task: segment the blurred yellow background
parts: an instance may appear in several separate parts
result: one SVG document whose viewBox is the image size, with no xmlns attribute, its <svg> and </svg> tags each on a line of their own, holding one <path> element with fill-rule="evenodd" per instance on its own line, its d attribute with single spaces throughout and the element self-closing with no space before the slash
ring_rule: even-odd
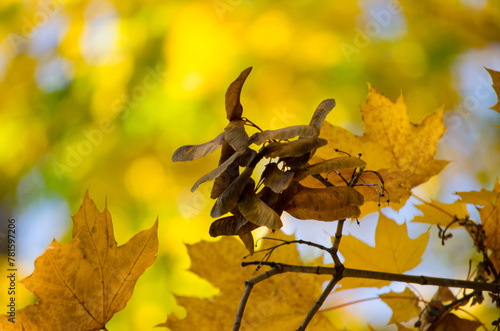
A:
<svg viewBox="0 0 500 331">
<path fill-rule="evenodd" d="M 202 143 L 215 137 L 225 127 L 224 92 L 243 69 L 254 66 L 242 92 L 244 115 L 265 130 L 306 123 L 321 100 L 335 98 L 338 105 L 326 120 L 362 135 L 363 129 L 358 106 L 365 102 L 369 83 L 393 100 L 403 94 L 414 123 L 444 104 L 447 132 L 441 144 L 439 158 L 455 161 L 422 194 L 449 202 L 452 192 L 491 187 L 498 173 L 500 138 L 497 113 L 487 109 L 497 101 L 484 66 L 500 71 L 500 6 L 497 1 L 451 0 L 412 1 L 408 0 L 310 1 L 283 1 L 261 2 L 253 0 L 176 1 L 146 0 L 117 1 L 41 0 L 3 0 L 0 5 L 0 234 L 7 228 L 7 218 L 17 219 L 18 238 L 19 278 L 32 273 L 34 260 L 54 238 L 65 243 L 70 238 L 71 218 L 77 211 L 86 189 L 101 211 L 106 203 L 112 215 L 118 245 L 127 241 L 134 233 L 150 227 L 159 216 L 160 251 L 157 261 L 140 279 L 125 310 L 117 314 L 108 325 L 108 330 L 148 330 L 165 320 L 167 314 L 177 309 L 172 294 L 208 296 L 217 290 L 184 269 L 190 265 L 184 244 L 209 238 L 210 184 L 204 184 L 194 195 L 188 191 L 195 181 L 216 166 L 217 155 L 189 163 L 173 164 L 169 158 L 180 145 Z M 34 302 L 34 297 L 19 286 L 19 302 L 24 305 Z"/>
</svg>

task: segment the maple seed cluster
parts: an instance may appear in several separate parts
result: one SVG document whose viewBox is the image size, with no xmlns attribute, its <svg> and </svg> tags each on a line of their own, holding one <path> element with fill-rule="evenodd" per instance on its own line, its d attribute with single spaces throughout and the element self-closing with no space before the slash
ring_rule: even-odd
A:
<svg viewBox="0 0 500 331">
<path fill-rule="evenodd" d="M 254 250 L 254 241 L 251 231 L 263 225 L 275 231 L 283 226 L 280 216 L 284 211 L 299 219 L 311 219 L 323 221 L 334 221 L 347 218 L 357 218 L 360 214 L 360 207 L 364 202 L 364 196 L 353 188 L 367 163 L 357 157 L 345 156 L 324 160 L 313 155 L 317 149 L 327 144 L 326 140 L 318 137 L 322 125 L 327 115 L 335 107 L 335 99 L 328 99 L 321 102 L 314 113 L 309 125 L 298 125 L 275 130 L 262 130 L 252 122 L 242 116 L 243 109 L 240 100 L 241 89 L 252 68 L 248 67 L 229 87 L 225 96 L 225 107 L 229 123 L 221 134 L 209 142 L 199 145 L 188 145 L 178 148 L 173 155 L 172 161 L 188 161 L 200 158 L 221 148 L 221 154 L 218 167 L 202 177 L 195 183 L 191 190 L 195 191 L 201 183 L 215 179 L 211 194 L 211 199 L 217 199 L 211 211 L 211 216 L 218 219 L 212 223 L 209 232 L 212 237 L 238 235 L 251 254 Z M 326 179 L 329 172 L 337 172 L 344 169 L 354 169 L 350 181 L 344 180 L 346 186 L 334 186 Z M 265 158 L 268 162 L 257 184 L 251 177 L 256 165 Z M 325 187 L 306 187 L 312 178 Z M 249 137 L 245 129 L 246 125 L 259 131 Z M 259 147 L 258 151 L 250 148 L 251 144 Z M 228 213 L 232 215 L 219 218 Z M 240 166 L 243 170 L 240 174 Z"/>
</svg>

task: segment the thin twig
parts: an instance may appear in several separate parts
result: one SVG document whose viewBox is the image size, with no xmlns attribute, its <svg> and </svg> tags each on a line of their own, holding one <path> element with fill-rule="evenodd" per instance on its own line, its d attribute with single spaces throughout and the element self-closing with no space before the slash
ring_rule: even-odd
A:
<svg viewBox="0 0 500 331">
<path fill-rule="evenodd" d="M 332 257 L 335 265 L 336 267 L 340 267 L 343 265 L 342 264 L 338 256 L 338 250 L 342 236 L 343 224 L 344 226 L 345 219 L 343 219 L 338 221 L 334 242 L 331 248 L 328 250 Z"/>
<path fill-rule="evenodd" d="M 254 285 L 266 279 L 271 277 L 276 274 L 282 273 L 282 268 L 281 270 L 280 264 L 275 264 L 272 269 L 265 272 L 245 282 L 245 290 L 239 306 L 237 314 L 233 328 L 233 331 L 238 331 L 240 327 L 245 307 L 252 289 Z"/>
<path fill-rule="evenodd" d="M 342 277 L 343 276 L 339 276 L 335 275 L 325 288 L 321 295 L 315 303 L 313 307 L 311 309 L 301 325 L 297 331 L 304 331 L 316 313 L 322 305 L 334 287 Z"/>
<path fill-rule="evenodd" d="M 261 262 L 267 262 L 270 258 L 272 254 L 277 248 L 295 243 L 299 244 L 303 244 L 317 248 L 325 251 L 330 252 L 330 249 L 322 245 L 313 242 L 302 240 L 295 240 L 289 241 L 277 238 L 267 237 L 263 237 L 258 239 L 265 239 L 279 241 L 283 243 L 271 247 L 254 252 L 254 254 L 263 252 L 267 252 L 266 253 L 261 260 Z M 244 256 L 244 258 L 246 258 L 253 255 L 246 255 L 248 256 Z M 257 266 L 257 270 L 260 269 L 261 266 Z"/>
</svg>

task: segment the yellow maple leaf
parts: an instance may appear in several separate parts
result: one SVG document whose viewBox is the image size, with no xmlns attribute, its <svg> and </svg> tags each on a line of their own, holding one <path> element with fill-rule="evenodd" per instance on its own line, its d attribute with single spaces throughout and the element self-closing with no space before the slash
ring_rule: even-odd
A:
<svg viewBox="0 0 500 331">
<path fill-rule="evenodd" d="M 155 261 L 158 248 L 157 221 L 150 229 L 139 232 L 124 245 L 118 246 L 114 238 L 111 216 L 107 208 L 101 213 L 86 193 L 82 206 L 74 217 L 73 237 L 71 241 L 62 245 L 54 239 L 42 255 L 35 260 L 35 269 L 33 273 L 21 281 L 38 299 L 37 303 L 16 311 L 16 323 L 8 322 L 5 315 L 0 320 L 0 329 L 15 330 L 101 330 L 115 313 L 123 309 L 132 295 L 134 287 L 139 277 Z"/>
<path fill-rule="evenodd" d="M 495 70 L 489 69 L 486 68 L 492 79 L 493 83 L 492 85 L 494 90 L 496 93 L 499 100 L 498 101 L 495 105 L 490 108 L 500 113 L 500 72 Z"/>
<path fill-rule="evenodd" d="M 242 268 L 239 262 L 247 253 L 244 247 L 234 238 L 225 237 L 216 243 L 202 242 L 188 246 L 188 251 L 192 261 L 191 270 L 201 276 L 207 279 L 220 289 L 220 295 L 209 299 L 177 297 L 178 302 L 188 310 L 186 319 L 180 319 L 173 315 L 169 316 L 166 322 L 162 325 L 174 330 L 200 330 L 215 331 L 231 329 L 234 323 L 239 304 L 244 291 L 244 282 L 264 271 L 256 272 L 254 267 L 248 267 Z M 321 285 L 323 281 L 331 279 L 331 276 L 290 273 L 277 275 L 255 285 L 247 303 L 242 322 L 241 330 L 293 330 L 298 328 L 321 293 Z M 296 249 L 292 247 L 284 247 L 276 250 L 270 260 L 297 265 L 303 264 Z M 314 317 L 309 325 L 310 330 L 336 330 L 330 321 L 319 312 Z M 286 236 L 279 231 L 273 236 L 286 240 L 294 240 L 293 236 Z M 264 248 L 275 245 L 276 241 L 266 240 Z"/>
<path fill-rule="evenodd" d="M 339 249 L 345 260 L 345 267 L 350 268 L 401 274 L 416 267 L 421 262 L 421 258 L 426 248 L 429 238 L 428 231 L 416 239 L 412 239 L 408 236 L 406 224 L 399 225 L 394 221 L 381 214 L 380 214 L 376 230 L 375 239 L 376 246 L 374 248 L 351 236 L 346 236 L 342 238 Z M 388 284 L 388 281 L 371 279 L 359 279 L 347 278 L 340 281 L 341 289 L 345 289 L 363 287 L 380 287 Z"/>
<path fill-rule="evenodd" d="M 418 216 L 413 219 L 412 222 L 427 223 L 427 224 L 440 225 L 441 227 L 445 227 L 449 224 L 456 218 L 460 219 L 464 219 L 469 216 L 466 208 L 466 204 L 461 201 L 456 201 L 451 204 L 447 204 L 439 202 L 440 201 L 431 200 L 431 203 L 426 203 L 415 206 L 423 213 L 423 216 Z M 457 222 L 450 226 L 449 228 L 458 227 L 461 225 Z"/>
<path fill-rule="evenodd" d="M 486 237 L 485 244 L 486 248 L 494 251 L 492 252 L 500 252 L 500 184 L 497 178 L 492 192 L 484 189 L 479 192 L 478 191 L 464 192 L 458 192 L 457 195 L 459 195 L 464 203 L 468 203 L 481 206 L 483 208 L 478 208 L 481 220 Z"/>
<path fill-rule="evenodd" d="M 392 291 L 388 293 L 379 295 L 380 298 L 390 307 L 393 312 L 389 323 L 397 323 L 406 322 L 420 315 L 421 311 L 418 305 L 419 301 L 418 297 L 407 287 L 403 292 L 399 293 L 393 292 Z"/>
<path fill-rule="evenodd" d="M 361 108 L 362 115 L 365 131 L 363 136 L 358 136 L 344 129 L 325 122 L 322 127 L 320 137 L 328 140 L 328 147 L 320 149 L 315 154 L 321 158 L 328 159 L 339 155 L 333 149 L 337 148 L 352 155 L 362 154 L 362 158 L 367 164 L 366 169 L 377 170 L 383 174 L 384 179 L 387 183 L 391 200 L 391 206 L 395 209 L 399 209 L 406 201 L 410 195 L 411 189 L 425 182 L 444 168 L 448 162 L 434 159 L 438 143 L 445 131 L 443 124 L 443 108 L 439 109 L 425 118 L 420 124 L 414 124 L 410 122 L 407 112 L 407 108 L 402 96 L 395 102 L 378 93 L 370 85 L 367 101 Z M 376 203 L 366 203 L 362 210 L 364 214 L 376 210 Z M 357 188 L 365 196 L 365 200 L 369 200 L 367 190 L 376 190 L 372 188 Z M 360 179 L 360 183 L 374 182 L 371 176 L 369 180 Z"/>
</svg>

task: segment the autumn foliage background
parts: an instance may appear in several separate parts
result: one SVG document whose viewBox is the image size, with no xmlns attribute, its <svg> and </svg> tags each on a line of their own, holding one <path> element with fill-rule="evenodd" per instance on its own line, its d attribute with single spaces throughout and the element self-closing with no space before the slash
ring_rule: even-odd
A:
<svg viewBox="0 0 500 331">
<path fill-rule="evenodd" d="M 360 1 L 316 3 L 305 1 L 262 3 L 254 1 L 24 1 L 9 0 L 0 2 L 0 234 L 7 228 L 7 218 L 17 219 L 18 280 L 32 273 L 34 260 L 54 238 L 61 242 L 70 241 L 71 217 L 78 210 L 87 189 L 101 211 L 106 203 L 113 216 L 116 241 L 121 245 L 139 231 L 150 227 L 158 215 L 159 247 L 158 258 L 139 280 L 129 304 L 107 324 L 108 330 L 149 330 L 173 311 L 183 314 L 172 295 L 210 296 L 218 290 L 188 270 L 190 263 L 185 244 L 209 240 L 210 206 L 208 184 L 192 195 L 189 190 L 195 180 L 211 170 L 218 160 L 215 154 L 200 162 L 173 164 L 169 159 L 179 145 L 205 142 L 216 136 L 226 124 L 223 97 L 229 83 L 247 66 L 255 67 L 241 94 L 245 115 L 265 130 L 307 123 L 318 103 L 327 98 L 336 98 L 337 106 L 327 119 L 330 123 L 344 127 L 359 135 L 363 133 L 359 108 L 368 95 L 368 83 L 395 102 L 402 93 L 411 121 L 417 123 L 444 104 L 446 133 L 438 146 L 437 159 L 452 161 L 441 174 L 413 191 L 426 200 L 455 201 L 454 191 L 492 189 L 498 173 L 500 137 L 498 114 L 488 108 L 497 102 L 486 67 L 500 71 L 500 6 L 494 1 Z M 431 230 L 431 245 L 442 254 L 426 263 L 435 276 L 466 277 L 468 261 L 473 250 L 465 234 L 441 249 L 436 234 Z M 368 241 L 375 236 L 373 221 L 361 222 L 360 229 L 348 229 Z M 383 212 L 401 223 L 419 213 L 410 205 L 397 214 L 383 208 Z M 352 315 L 343 310 L 341 323 L 358 323 L 364 328 L 373 315 Z M 33 302 L 35 298 L 18 283 L 17 290 L 18 309 Z M 428 227 L 408 222 L 410 236 L 415 237 Z M 296 233 L 307 235 L 306 229 L 299 227 Z M 8 287 L 0 279 L 1 291 Z M 410 204 L 420 203 L 412 197 Z"/>
</svg>

